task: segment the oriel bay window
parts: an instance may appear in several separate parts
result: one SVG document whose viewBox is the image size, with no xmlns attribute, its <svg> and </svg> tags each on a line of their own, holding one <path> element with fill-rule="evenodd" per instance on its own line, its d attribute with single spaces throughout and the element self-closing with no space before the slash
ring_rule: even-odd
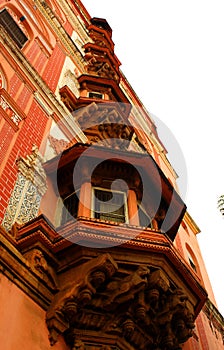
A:
<svg viewBox="0 0 224 350">
<path fill-rule="evenodd" d="M 136 226 L 147 227 L 152 227 L 151 216 L 150 198 L 146 197 L 142 202 L 142 186 L 140 177 L 130 164 L 125 163 L 121 164 L 108 161 L 104 161 L 97 166 L 90 177 L 85 175 L 89 173 L 86 169 L 88 162 L 85 162 L 84 166 L 80 168 L 80 180 L 79 189 L 75 192 L 71 182 L 72 177 L 67 170 L 68 178 L 66 178 L 66 171 L 60 178 L 62 205 L 60 225 L 63 225 L 74 218 L 96 219 L 113 223 L 127 224 Z"/>
<path fill-rule="evenodd" d="M 79 220 L 84 219 L 98 220 L 106 222 L 136 226 L 154 228 L 154 223 L 152 219 L 153 209 L 152 203 L 153 201 L 153 191 L 151 190 L 151 184 L 149 184 L 149 189 L 145 186 L 145 194 L 143 197 L 143 188 L 140 175 L 134 167 L 129 163 L 119 163 L 111 160 L 107 160 L 98 164 L 91 173 L 88 167 L 91 168 L 87 160 L 77 167 L 74 163 L 69 169 L 69 167 L 58 176 L 58 183 L 61 199 L 61 210 L 59 210 L 60 221 L 60 225 L 63 225 L 74 218 Z M 73 171 L 75 166 L 79 170 L 75 176 L 76 186 L 73 185 L 74 176 Z"/>
<path fill-rule="evenodd" d="M 93 221 L 97 221 L 96 227 L 100 226 L 98 221 L 102 221 L 102 230 L 105 223 L 112 225 L 128 225 L 133 230 L 138 227 L 147 228 L 166 233 L 172 241 L 174 240 L 186 209 L 185 204 L 152 158 L 143 153 L 131 152 L 127 156 L 123 149 L 115 149 L 101 145 L 88 145 L 77 143 L 64 151 L 61 156 L 47 162 L 45 166 L 47 174 L 52 184 L 48 191 L 49 195 L 43 202 L 43 208 L 49 211 L 49 217 L 56 226 L 61 226 L 74 218 L 80 221 Z M 48 206 L 51 196 L 54 196 L 56 204 L 52 207 Z"/>
</svg>

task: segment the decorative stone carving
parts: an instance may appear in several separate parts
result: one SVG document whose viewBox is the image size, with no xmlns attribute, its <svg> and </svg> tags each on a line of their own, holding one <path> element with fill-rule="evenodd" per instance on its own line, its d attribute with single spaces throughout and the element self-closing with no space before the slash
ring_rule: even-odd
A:
<svg viewBox="0 0 224 350">
<path fill-rule="evenodd" d="M 85 50 L 85 59 L 87 62 L 86 69 L 88 73 L 99 76 L 104 78 L 108 78 L 114 80 L 118 84 L 120 80 L 120 76 L 119 67 L 120 63 L 114 54 L 114 45 L 111 39 L 111 30 L 108 26 L 108 24 L 102 28 L 102 22 L 100 25 L 101 29 L 97 28 L 97 22 L 95 24 L 96 26 L 91 26 L 90 32 L 90 36 L 93 42 L 94 43 L 88 43 L 84 46 Z"/>
<path fill-rule="evenodd" d="M 50 143 L 50 145 L 54 150 L 56 154 L 57 155 L 64 151 L 67 147 L 68 147 L 69 143 L 68 141 L 62 139 L 58 139 L 54 137 L 51 134 L 50 136 L 49 134 L 48 139 Z"/>
<path fill-rule="evenodd" d="M 91 302 L 92 299 L 97 290 L 105 281 L 107 279 L 111 277 L 117 269 L 117 265 L 108 254 L 104 254 L 85 263 L 76 270 L 73 274 L 72 282 L 69 283 L 64 286 L 55 297 L 47 313 L 47 323 L 50 334 L 50 341 L 53 345 L 57 340 L 57 335 L 63 332 L 70 327 L 70 325 L 75 323 L 77 315 L 80 309 Z"/>
<path fill-rule="evenodd" d="M 46 192 L 47 188 L 46 183 L 46 175 L 42 165 L 43 161 L 43 158 L 39 151 L 37 146 L 33 145 L 32 149 L 32 153 L 25 158 L 20 157 L 17 162 L 18 170 L 26 179 L 31 181 L 36 187 L 38 192 L 42 195 Z"/>
<path fill-rule="evenodd" d="M 22 224 L 27 222 L 37 216 L 39 208 L 41 197 L 46 191 L 47 188 L 46 183 L 46 175 L 44 170 L 42 166 L 42 157 L 39 152 L 37 146 L 34 145 L 32 149 L 32 153 L 25 158 L 20 157 L 17 163 L 19 173 L 12 193 L 9 202 L 2 224 L 5 229 L 9 230 L 15 222 Z"/>
<path fill-rule="evenodd" d="M 152 350 L 180 350 L 180 345 L 193 335 L 194 321 L 194 308 L 183 291 L 172 283 L 161 269 L 144 265 L 129 267 L 125 270 L 118 267 L 108 253 L 102 255 L 85 263 L 76 270 L 72 273 L 73 281 L 65 286 L 55 297 L 51 306 L 47 313 L 47 322 L 50 333 L 51 344 L 56 343 L 58 333 L 64 333 L 66 341 L 74 348 L 77 333 L 84 329 L 86 335 L 88 331 L 98 333 L 105 337 L 116 336 L 120 342 L 125 341 L 129 349 Z M 95 348 L 98 349 L 98 343 Z"/>
<path fill-rule="evenodd" d="M 78 97 L 79 95 L 79 89 L 80 87 L 77 78 L 73 72 L 69 69 L 65 72 L 61 85 L 62 86 L 67 85 L 74 94 Z"/>
<path fill-rule="evenodd" d="M 116 72 L 109 63 L 101 60 L 94 56 L 89 54 L 88 57 L 88 64 L 86 67 L 87 72 L 91 74 L 94 74 L 101 77 L 115 80 L 118 84 L 120 78 Z"/>
<path fill-rule="evenodd" d="M 73 114 L 75 118 L 79 123 L 83 131 L 91 143 L 96 143 L 100 140 L 104 145 L 114 148 L 127 148 L 132 138 L 134 131 L 134 129 L 124 121 L 123 111 L 120 109 L 123 107 L 118 104 L 114 105 L 106 104 L 107 103 L 100 104 L 92 103 L 86 107 L 79 110 Z M 123 140 L 128 141 L 123 143 Z"/>
<path fill-rule="evenodd" d="M 115 307 L 115 306 L 120 304 L 134 299 L 135 295 L 143 289 L 144 289 L 147 283 L 147 278 L 150 273 L 149 267 L 142 265 L 144 266 L 139 266 L 137 270 L 133 274 L 129 275 L 122 280 L 116 280 L 109 282 L 106 288 L 105 293 L 107 298 L 103 304 L 104 307 L 107 308 L 111 306 Z"/>
<path fill-rule="evenodd" d="M 39 249 L 35 248 L 24 254 L 24 255 L 29 262 L 31 266 L 35 273 L 37 273 L 39 277 L 47 283 L 52 289 L 57 290 L 58 288 L 58 284 L 56 275 L 54 270 L 48 263 L 44 256 L 43 252 Z"/>
</svg>

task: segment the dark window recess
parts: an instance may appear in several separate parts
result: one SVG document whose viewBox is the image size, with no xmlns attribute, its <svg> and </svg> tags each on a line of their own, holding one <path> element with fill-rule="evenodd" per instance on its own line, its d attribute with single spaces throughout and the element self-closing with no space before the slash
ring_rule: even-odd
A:
<svg viewBox="0 0 224 350">
<path fill-rule="evenodd" d="M 65 224 L 67 222 L 72 220 L 72 216 L 73 218 L 77 218 L 78 211 L 79 197 L 79 193 L 72 193 L 72 194 L 65 198 L 63 201 L 64 207 L 63 205 L 62 214 L 61 225 Z"/>
<path fill-rule="evenodd" d="M 191 258 L 192 257 L 189 257 L 189 261 L 190 265 L 195 272 L 197 272 L 196 266 Z"/>
<path fill-rule="evenodd" d="M 27 37 L 20 28 L 6 9 L 4 9 L 4 10 L 0 12 L 0 24 L 7 32 L 10 36 L 15 42 L 19 48 L 22 48 L 28 39 Z"/>
<path fill-rule="evenodd" d="M 139 221 L 139 225 L 143 227 L 151 227 L 151 220 L 150 218 L 144 209 L 139 205 L 138 204 L 138 209 Z"/>
<path fill-rule="evenodd" d="M 95 92 L 89 92 L 89 98 L 102 99 L 103 99 L 103 94 Z"/>
<path fill-rule="evenodd" d="M 124 193 L 108 191 L 103 190 L 95 189 L 94 194 L 95 192 L 94 202 L 95 200 L 94 211 L 94 217 L 98 219 L 124 223 L 126 221 L 125 218 L 125 200 Z"/>
</svg>

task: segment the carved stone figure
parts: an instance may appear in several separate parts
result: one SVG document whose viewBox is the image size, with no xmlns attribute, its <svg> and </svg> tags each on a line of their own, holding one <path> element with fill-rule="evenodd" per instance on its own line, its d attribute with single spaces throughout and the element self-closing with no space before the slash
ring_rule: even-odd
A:
<svg viewBox="0 0 224 350">
<path fill-rule="evenodd" d="M 127 277 L 122 280 L 117 281 L 115 280 L 111 282 L 107 285 L 106 291 L 107 295 L 107 299 L 104 304 L 104 306 L 107 306 L 113 304 L 113 303 L 120 304 L 130 300 L 134 298 L 135 294 L 139 292 L 143 289 L 144 289 L 147 283 L 147 278 L 150 272 L 149 268 L 147 266 L 143 265 L 144 266 L 139 266 L 137 270 L 132 274 L 128 275 Z"/>
<path fill-rule="evenodd" d="M 182 289 L 176 288 L 161 269 L 140 264 L 134 271 L 128 273 L 128 268 L 120 270 L 115 262 L 109 254 L 103 254 L 84 263 L 72 272 L 72 281 L 66 284 L 56 295 L 47 313 L 47 322 L 52 346 L 57 340 L 58 334 L 63 333 L 71 346 L 72 350 L 85 350 L 85 345 L 76 338 L 76 330 L 84 329 L 87 334 L 89 330 L 104 337 L 115 336 L 121 341 L 125 339 L 126 344 L 131 344 L 127 349 L 152 350 L 179 350 L 181 344 L 191 337 L 194 326 L 194 312 L 193 307 Z M 105 345 L 94 344 L 92 349 L 109 350 Z M 125 270 L 126 276 L 122 278 Z"/>
<path fill-rule="evenodd" d="M 34 269 L 38 274 L 38 275 L 55 289 L 58 289 L 58 285 L 56 275 L 53 268 L 48 264 L 44 256 L 43 252 L 39 249 L 34 249 L 29 252 L 25 254 L 25 256 L 30 263 L 33 270 Z"/>
<path fill-rule="evenodd" d="M 74 321 L 79 308 L 83 307 L 91 301 L 94 294 L 96 293 L 97 289 L 105 280 L 113 275 L 117 269 L 117 265 L 109 254 L 102 254 L 102 255 L 83 264 L 73 271 L 72 277 L 72 281 L 66 284 L 56 295 L 47 313 L 46 319 L 50 334 L 50 339 L 52 346 L 57 340 L 58 334 L 64 332 Z"/>
</svg>

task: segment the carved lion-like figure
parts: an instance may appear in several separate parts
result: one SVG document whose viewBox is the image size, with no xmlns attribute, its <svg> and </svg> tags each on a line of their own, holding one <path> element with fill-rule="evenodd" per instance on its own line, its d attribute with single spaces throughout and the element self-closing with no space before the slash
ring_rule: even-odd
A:
<svg viewBox="0 0 224 350">
<path fill-rule="evenodd" d="M 123 303 L 134 298 L 135 294 L 137 293 L 146 287 L 147 283 L 147 278 L 150 273 L 150 272 L 149 268 L 145 265 L 141 265 L 143 266 L 139 266 L 137 270 L 123 279 L 124 280 L 115 280 L 111 282 L 107 285 L 106 291 L 107 295 L 107 299 L 104 304 L 104 306 L 107 306 L 113 304 L 113 303 L 118 304 Z"/>
</svg>

